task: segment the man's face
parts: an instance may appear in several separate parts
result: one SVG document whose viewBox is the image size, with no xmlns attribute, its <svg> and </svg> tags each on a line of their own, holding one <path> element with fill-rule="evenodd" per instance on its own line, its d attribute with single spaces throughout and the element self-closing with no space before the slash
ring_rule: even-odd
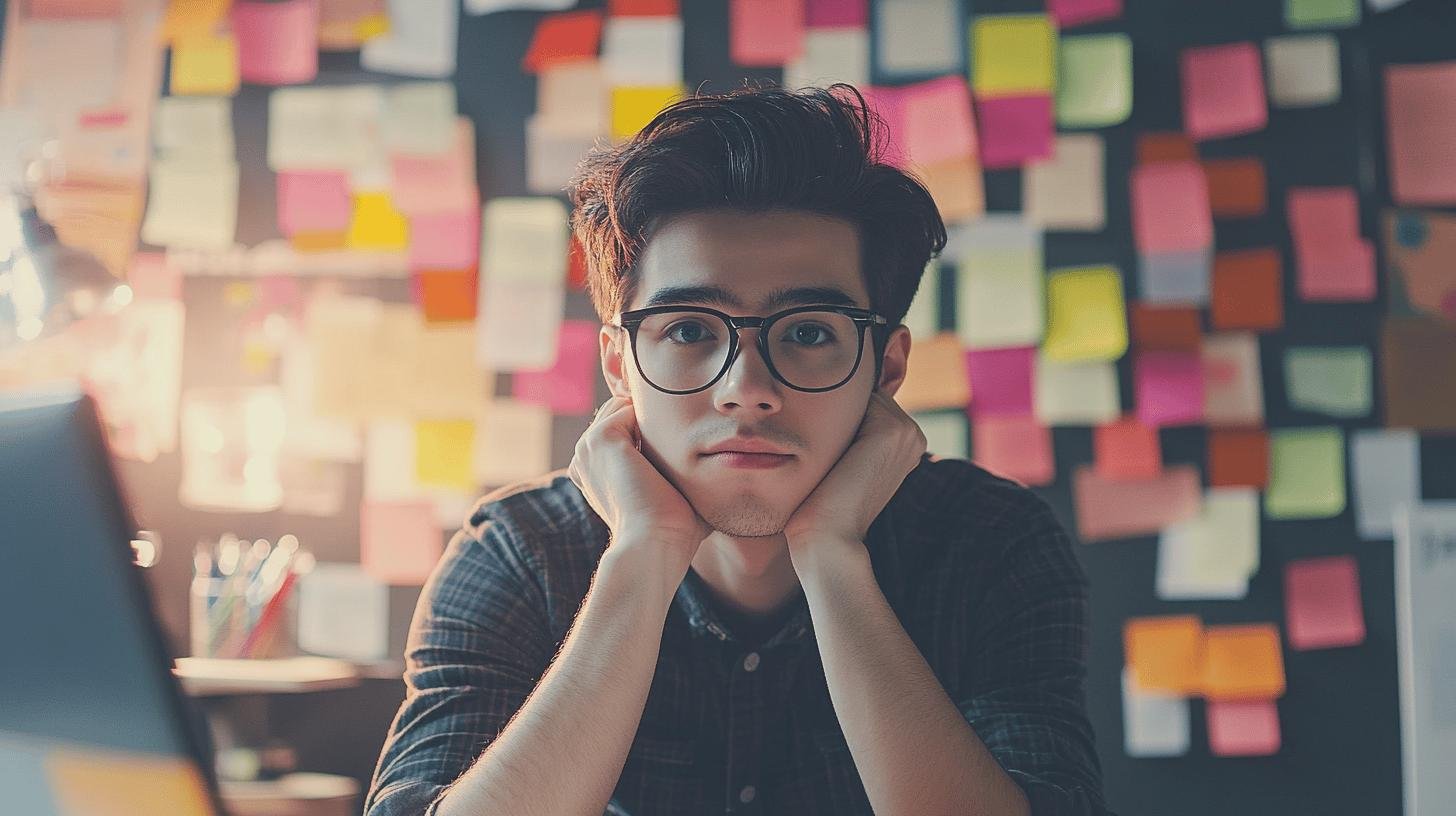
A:
<svg viewBox="0 0 1456 816">
<path fill-rule="evenodd" d="M 864 354 L 852 378 L 836 390 L 819 393 L 798 392 L 773 378 L 756 344 L 759 328 L 740 329 L 740 349 L 730 368 L 711 387 L 693 394 L 673 395 L 659 391 L 640 377 L 625 332 L 602 331 L 603 368 L 614 393 L 630 392 L 642 438 L 642 452 L 686 498 L 713 529 L 735 537 L 777 536 L 790 516 L 846 450 L 863 419 L 875 381 L 873 344 L 866 330 Z M 640 258 L 637 288 L 628 309 L 648 307 L 667 287 L 717 287 L 733 300 L 689 300 L 679 305 L 708 306 L 734 316 L 765 316 L 803 302 L 769 303 L 772 294 L 800 287 L 832 287 L 851 297 L 854 306 L 869 308 L 868 294 L 861 272 L 858 233 L 849 222 L 805 212 L 748 213 L 717 210 L 676 215 L 657 227 Z M 704 455 L 707 449 L 737 436 L 752 437 L 792 453 L 776 467 L 757 469 L 729 466 L 728 457 Z M 897 353 L 908 353 L 908 335 L 894 344 Z M 619 362 L 613 338 L 620 342 L 624 356 Z M 786 331 L 783 323 L 771 328 L 776 333 Z"/>
</svg>

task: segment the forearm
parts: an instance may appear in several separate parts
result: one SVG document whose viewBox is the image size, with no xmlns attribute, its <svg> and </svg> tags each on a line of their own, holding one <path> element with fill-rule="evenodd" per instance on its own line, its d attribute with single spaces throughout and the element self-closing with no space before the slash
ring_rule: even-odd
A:
<svg viewBox="0 0 1456 816">
<path fill-rule="evenodd" d="M 867 552 L 842 545 L 822 548 L 827 557 L 805 558 L 797 566 L 812 617 L 831 700 L 870 801 L 879 816 L 906 814 L 1028 814 L 1029 808 L 1023 792 L 1003 770 L 954 705 L 887 602 L 875 578 Z"/>
<path fill-rule="evenodd" d="M 473 766 L 452 785 L 437 809 L 438 816 L 486 816 L 490 814 L 601 816 L 614 790 L 639 724 L 656 666 L 664 621 L 671 601 L 670 581 L 649 579 L 664 570 L 651 547 L 621 546 L 619 541 L 604 554 L 589 591 L 559 653 L 525 703 Z"/>
</svg>

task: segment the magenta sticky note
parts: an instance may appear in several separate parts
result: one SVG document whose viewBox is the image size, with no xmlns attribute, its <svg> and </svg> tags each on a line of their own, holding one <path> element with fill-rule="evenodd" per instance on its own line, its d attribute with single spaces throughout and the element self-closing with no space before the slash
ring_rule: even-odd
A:
<svg viewBox="0 0 1456 816">
<path fill-rule="evenodd" d="M 1387 153 L 1392 195 L 1397 203 L 1411 205 L 1456 205 L 1456 163 L 1451 145 L 1456 144 L 1456 61 L 1385 66 L 1385 97 L 1388 149 Z"/>
<path fill-rule="evenodd" d="M 463 269 L 476 264 L 479 257 L 479 238 L 481 226 L 481 214 L 476 208 L 471 208 L 452 212 L 426 213 L 409 216 L 409 264 L 412 269 Z"/>
<path fill-rule="evenodd" d="M 1199 424 L 1204 418 L 1204 378 L 1201 354 L 1197 352 L 1156 350 L 1144 350 L 1136 353 L 1134 365 L 1136 415 L 1141 422 L 1152 427 Z"/>
<path fill-rule="evenodd" d="M 900 87 L 901 100 L 900 113 L 904 148 L 910 159 L 917 164 L 924 166 L 943 161 L 976 155 L 977 142 L 969 84 L 963 76 L 951 75 Z"/>
<path fill-rule="evenodd" d="M 277 220 L 280 231 L 287 236 L 311 232 L 341 232 L 348 228 L 352 213 L 352 201 L 347 173 L 340 171 L 284 171 L 277 174 L 276 184 Z"/>
<path fill-rule="evenodd" d="M 1053 154 L 1054 118 L 1052 96 L 1044 94 L 977 99 L 977 115 L 982 166 L 988 169 L 1003 169 L 1021 166 L 1033 160 L 1050 158 Z"/>
<path fill-rule="evenodd" d="M 1284 576 L 1285 596 L 1286 630 L 1291 647 L 1298 650 L 1320 649 L 1358 645 L 1365 641 L 1366 629 L 1362 606 L 1358 567 L 1354 556 L 1340 555 L 1296 560 L 1286 563 Z"/>
<path fill-rule="evenodd" d="M 985 469 L 1028 486 L 1044 486 L 1052 483 L 1055 478 L 1052 438 L 1049 428 L 1037 422 L 1033 415 L 1017 416 L 985 416 L 974 419 L 972 423 L 972 460 Z"/>
<path fill-rule="evenodd" d="M 813 28 L 860 27 L 867 25 L 868 19 L 868 0 L 805 0 L 805 17 L 807 26 Z"/>
<path fill-rule="evenodd" d="M 969 350 L 964 354 L 972 396 L 968 411 L 973 420 L 986 416 L 1022 416 L 1033 414 L 1033 386 L 1036 347 L 1014 347 L 1002 349 Z"/>
<path fill-rule="evenodd" d="M 1209 699 L 1206 703 L 1206 721 L 1211 753 L 1216 756 L 1265 756 L 1277 753 L 1281 745 L 1281 734 L 1277 706 L 1274 700 L 1217 701 Z"/>
<path fill-rule="evenodd" d="M 1206 174 L 1197 161 L 1167 161 L 1142 164 L 1133 168 L 1130 181 L 1130 189 L 1134 238 L 1138 253 L 1146 255 L 1204 250 L 1213 245 L 1213 223 Z"/>
<path fill-rule="evenodd" d="M 436 517 L 433 500 L 423 499 L 407 501 L 365 501 L 360 507 L 360 560 L 364 569 L 379 581 L 393 585 L 423 585 L 443 552 L 443 539 Z"/>
<path fill-rule="evenodd" d="M 880 156 L 883 162 L 902 169 L 908 168 L 910 159 L 904 131 L 904 91 L 899 87 L 876 86 L 865 85 L 859 88 L 869 106 L 884 124 L 884 133 Z"/>
<path fill-rule="evenodd" d="M 1065 28 L 1119 18 L 1123 11 L 1123 0 L 1047 0 L 1047 11 L 1056 21 L 1059 28 Z"/>
<path fill-rule="evenodd" d="M 1184 129 L 1187 135 L 1196 141 L 1228 137 L 1262 130 L 1267 124 L 1268 117 L 1260 50 L 1252 41 L 1185 49 L 1180 56 Z"/>
<path fill-rule="evenodd" d="M 549 408 L 554 414 L 571 415 L 590 415 L 594 409 L 594 388 L 600 368 L 599 336 L 601 329 L 600 324 L 588 321 L 564 320 L 559 327 L 557 356 L 554 365 L 546 369 L 517 369 L 512 376 L 512 391 L 514 399 Z"/>
<path fill-rule="evenodd" d="M 231 8 L 231 19 L 237 42 L 240 79 L 245 82 L 268 85 L 294 84 L 312 81 L 318 74 L 318 40 L 319 0 L 285 0 L 281 2 L 263 2 L 259 0 L 237 0 Z"/>
<path fill-rule="evenodd" d="M 736 65 L 754 67 L 780 67 L 802 55 L 805 26 L 805 9 L 803 0 L 730 0 L 729 19 L 730 58 Z"/>
</svg>

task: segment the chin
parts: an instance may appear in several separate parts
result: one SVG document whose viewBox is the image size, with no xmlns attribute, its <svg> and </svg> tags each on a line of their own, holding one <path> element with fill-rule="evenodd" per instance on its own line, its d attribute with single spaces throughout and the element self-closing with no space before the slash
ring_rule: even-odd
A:
<svg viewBox="0 0 1456 816">
<path fill-rule="evenodd" d="M 784 509 L 779 502 L 771 502 L 755 494 L 745 493 L 729 497 L 717 496 L 706 502 L 693 502 L 699 513 L 713 529 L 726 535 L 742 538 L 771 537 L 781 534 L 792 512 L 792 508 Z"/>
</svg>

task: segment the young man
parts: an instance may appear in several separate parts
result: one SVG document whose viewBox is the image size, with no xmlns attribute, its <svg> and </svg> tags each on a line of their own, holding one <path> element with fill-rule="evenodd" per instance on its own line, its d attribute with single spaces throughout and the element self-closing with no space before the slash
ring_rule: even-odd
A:
<svg viewBox="0 0 1456 816">
<path fill-rule="evenodd" d="M 919 182 L 878 160 L 878 131 L 857 90 L 836 85 L 828 90 L 761 89 L 687 99 L 666 109 L 626 144 L 589 155 L 575 183 L 573 225 L 588 254 L 590 294 L 603 320 L 600 360 L 612 393 L 576 446 L 570 468 L 484 496 L 425 587 L 408 638 L 407 698 L 391 727 L 366 804 L 367 816 L 533 814 L 1104 814 L 1098 761 L 1084 706 L 1086 582 L 1067 535 L 1045 503 L 1025 488 L 961 460 L 931 458 L 917 424 L 891 399 L 905 376 L 911 336 L 901 324 L 928 260 L 945 246 L 946 232 L 931 198 Z"/>
</svg>

